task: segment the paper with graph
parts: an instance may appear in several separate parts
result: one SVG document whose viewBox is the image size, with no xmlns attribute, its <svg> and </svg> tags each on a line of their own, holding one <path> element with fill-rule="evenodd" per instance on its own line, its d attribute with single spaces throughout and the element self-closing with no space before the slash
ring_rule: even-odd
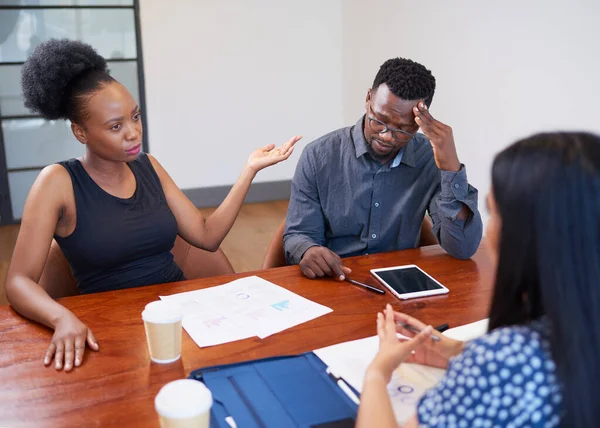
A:
<svg viewBox="0 0 600 428">
<path fill-rule="evenodd" d="M 397 422 L 402 425 L 415 413 L 418 401 L 426 391 L 437 383 L 443 376 L 446 370 L 414 364 L 401 364 L 393 373 L 392 378 L 387 388 Z M 336 375 L 341 377 L 358 391 L 362 393 L 363 381 L 367 368 L 379 350 L 379 339 L 376 335 L 368 338 L 342 343 L 313 351 Z"/>
<path fill-rule="evenodd" d="M 387 387 L 397 422 L 402 425 L 415 413 L 418 401 L 428 389 L 434 386 L 445 375 L 445 370 L 416 364 L 409 364 L 403 363 L 393 373 L 392 378 Z M 368 338 L 342 343 L 313 351 L 336 375 L 342 378 L 358 391 L 362 393 L 363 380 L 368 367 L 379 350 L 379 339 L 376 335 Z M 488 318 L 473 323 L 453 328 L 446 331 L 442 335 L 458 340 L 465 341 L 472 340 L 485 334 L 488 327 Z M 398 334 L 399 338 L 409 339 L 406 337 Z"/>
<path fill-rule="evenodd" d="M 219 286 L 161 297 L 161 299 L 179 303 L 184 307 L 183 327 L 196 343 L 201 347 L 211 346 L 255 336 L 263 338 L 331 312 L 332 309 L 313 302 L 259 277 L 254 276 L 244 278 Z"/>
</svg>

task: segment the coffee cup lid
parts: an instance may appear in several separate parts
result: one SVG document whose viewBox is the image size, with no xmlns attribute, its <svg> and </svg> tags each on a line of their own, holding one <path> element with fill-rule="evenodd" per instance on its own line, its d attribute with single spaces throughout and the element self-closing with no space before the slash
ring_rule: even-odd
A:
<svg viewBox="0 0 600 428">
<path fill-rule="evenodd" d="M 190 379 L 179 379 L 171 382 L 163 386 L 155 397 L 155 408 L 158 413 L 165 417 L 174 419 L 193 418 L 211 409 L 213 401 L 211 392 L 202 382 Z"/>
<path fill-rule="evenodd" d="M 147 304 L 142 314 L 142 320 L 153 323 L 170 323 L 180 321 L 183 316 L 183 310 L 180 304 L 159 300 Z"/>
</svg>

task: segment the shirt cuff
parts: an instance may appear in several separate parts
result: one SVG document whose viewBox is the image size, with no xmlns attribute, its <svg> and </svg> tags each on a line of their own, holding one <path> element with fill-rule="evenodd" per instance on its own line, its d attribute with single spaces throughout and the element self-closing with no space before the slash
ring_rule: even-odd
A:
<svg viewBox="0 0 600 428">
<path fill-rule="evenodd" d="M 446 171 L 441 171 L 441 190 L 437 202 L 438 207 L 442 216 L 452 220 L 456 224 L 461 227 L 464 227 L 468 221 L 457 220 L 457 217 L 462 209 L 463 204 L 467 206 L 473 214 L 477 213 L 477 201 L 478 193 L 476 189 L 469 185 L 467 179 L 466 168 L 462 163 L 460 170 L 456 172 Z"/>
<path fill-rule="evenodd" d="M 299 264 L 305 252 L 310 248 L 314 246 L 320 246 L 311 240 L 307 237 L 302 235 L 293 235 L 287 237 L 284 242 L 285 257 L 288 264 Z"/>
<path fill-rule="evenodd" d="M 451 200 L 455 199 L 463 202 L 467 197 L 469 192 L 469 185 L 467 179 L 466 168 L 462 163 L 460 170 L 456 172 L 450 171 L 441 171 L 441 197 L 447 200 Z"/>
</svg>

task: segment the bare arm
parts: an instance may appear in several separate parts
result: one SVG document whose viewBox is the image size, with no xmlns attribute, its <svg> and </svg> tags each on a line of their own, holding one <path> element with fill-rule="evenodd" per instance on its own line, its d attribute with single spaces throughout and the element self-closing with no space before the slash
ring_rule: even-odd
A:
<svg viewBox="0 0 600 428">
<path fill-rule="evenodd" d="M 410 340 L 402 341 L 398 339 L 396 325 L 392 308 L 388 303 L 384 312 L 377 314 L 377 330 L 379 338 L 379 351 L 367 370 L 361 395 L 360 404 L 357 420 L 357 428 L 376 427 L 398 427 L 387 389 L 387 385 L 391 379 L 393 371 L 414 351 L 419 352 L 426 343 L 430 341 L 433 329 L 428 325 Z M 419 425 L 415 415 L 403 427 L 415 427 Z"/>
<path fill-rule="evenodd" d="M 364 383 L 360 401 L 360 407 L 358 415 L 356 428 L 368 427 L 399 427 L 394 414 L 389 395 L 387 391 L 387 383 L 383 377 L 371 374 L 366 377 Z M 416 414 L 410 417 L 405 423 L 400 426 L 403 428 L 415 428 L 419 426 Z"/>
<path fill-rule="evenodd" d="M 216 251 L 231 228 L 240 210 L 251 184 L 257 172 L 266 167 L 285 160 L 292 154 L 294 145 L 301 137 L 294 137 L 281 147 L 276 149 L 271 145 L 266 146 L 254 152 L 250 157 L 241 174 L 223 202 L 208 218 L 204 219 L 200 212 L 178 187 L 166 171 L 154 157 L 148 155 L 160 179 L 169 207 L 176 218 L 180 235 L 188 242 L 196 247 L 212 251 Z"/>
<path fill-rule="evenodd" d="M 46 354 L 45 364 L 49 364 L 54 356 L 57 370 L 62 368 L 64 359 L 65 370 L 71 370 L 75 359 L 75 366 L 80 365 L 82 361 L 86 340 L 92 349 L 97 350 L 98 346 L 92 333 L 71 312 L 51 298 L 48 294 L 38 283 L 47 259 L 49 249 L 64 207 L 65 192 L 72 187 L 69 175 L 60 165 L 53 165 L 44 169 L 37 178 L 28 196 L 25 206 L 19 233 L 8 272 L 5 286 L 7 298 L 15 310 L 25 317 L 38 322 L 55 330 L 55 334 Z"/>
<path fill-rule="evenodd" d="M 52 299 L 38 284 L 41 275 L 44 268 L 55 229 L 59 220 L 63 202 L 62 196 L 59 189 L 63 186 L 66 174 L 67 185 L 70 185 L 70 178 L 62 166 L 54 165 L 44 169 L 37 178 L 28 196 L 26 203 L 16 244 L 14 250 L 6 281 L 6 293 L 8 299 L 15 310 L 26 317 L 54 329 L 57 319 L 67 310 Z"/>
<path fill-rule="evenodd" d="M 398 427 L 387 390 L 387 381 L 380 375 L 367 372 L 364 382 L 363 389 L 360 399 L 360 405 L 358 414 L 356 428 L 376 427 L 386 428 L 389 427 Z"/>
</svg>

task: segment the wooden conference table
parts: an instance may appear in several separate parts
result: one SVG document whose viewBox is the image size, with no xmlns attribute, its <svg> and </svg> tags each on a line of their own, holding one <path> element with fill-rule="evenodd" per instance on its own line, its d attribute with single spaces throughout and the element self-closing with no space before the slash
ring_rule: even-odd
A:
<svg viewBox="0 0 600 428">
<path fill-rule="evenodd" d="M 375 335 L 375 315 L 386 303 L 431 325 L 447 323 L 452 327 L 486 318 L 492 290 L 492 270 L 484 243 L 472 260 L 462 261 L 451 258 L 438 246 L 350 258 L 344 262 L 353 270 L 352 278 L 374 285 L 379 285 L 369 272 L 371 268 L 410 264 L 417 264 L 450 289 L 448 295 L 401 301 L 392 296 L 389 292 L 382 296 L 352 285 L 331 280 L 309 280 L 303 277 L 299 269 L 295 266 L 118 291 L 64 298 L 59 300 L 92 329 L 99 343 L 100 352 L 87 350 L 83 365 L 68 373 L 43 366 L 43 356 L 51 338 L 51 330 L 23 319 L 7 306 L 0 306 L 0 426 L 61 426 L 133 426 L 158 427 L 158 419 L 154 409 L 154 397 L 162 386 L 172 380 L 187 377 L 192 370 L 201 367 L 280 355 L 301 353 L 337 343 Z M 201 349 L 183 332 L 182 358 L 175 363 L 164 365 L 150 363 L 141 313 L 145 305 L 159 296 L 213 286 L 251 275 L 257 275 L 309 299 L 332 308 L 334 312 L 264 339 L 253 338 Z"/>
</svg>

